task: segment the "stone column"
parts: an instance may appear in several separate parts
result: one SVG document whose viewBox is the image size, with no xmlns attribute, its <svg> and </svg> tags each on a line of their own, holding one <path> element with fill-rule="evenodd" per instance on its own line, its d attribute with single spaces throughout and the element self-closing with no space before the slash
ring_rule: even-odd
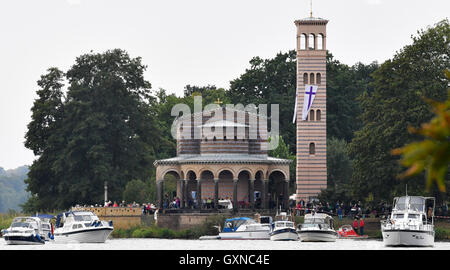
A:
<svg viewBox="0 0 450 270">
<path fill-rule="evenodd" d="M 197 208 L 200 209 L 201 209 L 202 204 L 201 193 L 201 179 L 198 179 L 197 182 L 197 192 L 196 196 L 197 202 Z"/>
<path fill-rule="evenodd" d="M 184 180 L 183 189 L 183 207 L 181 208 L 187 208 L 188 206 L 188 181 L 190 181 L 186 179 Z"/>
<path fill-rule="evenodd" d="M 284 188 L 284 192 L 283 190 L 284 195 L 283 198 L 283 202 L 285 210 L 287 210 L 289 207 L 289 179 L 287 179 L 286 181 L 285 179 Z"/>
<path fill-rule="evenodd" d="M 163 196 L 164 184 L 164 180 L 158 180 L 156 184 L 157 184 L 157 197 L 159 205 L 159 208 L 162 209 L 163 207 L 163 201 L 164 197 Z"/>
<path fill-rule="evenodd" d="M 249 179 L 249 194 L 248 199 L 249 197 L 250 208 L 253 209 L 254 209 L 254 184 L 255 180 L 254 179 L 252 180 Z"/>
<path fill-rule="evenodd" d="M 219 179 L 214 179 L 214 209 L 218 209 L 218 199 Z"/>
<path fill-rule="evenodd" d="M 262 205 L 262 209 L 267 209 L 268 207 L 268 195 L 267 197 L 268 189 L 268 179 L 263 179 L 262 181 L 263 185 L 262 194 L 261 193 Z"/>
<path fill-rule="evenodd" d="M 180 202 L 180 208 L 184 208 L 185 206 L 185 190 L 184 185 L 185 187 L 185 181 L 184 179 L 180 179 L 180 191 L 181 195 Z"/>
<path fill-rule="evenodd" d="M 238 179 L 233 179 L 233 210 L 236 211 L 238 210 L 238 204 L 237 195 L 238 191 L 237 193 L 238 185 Z"/>
</svg>

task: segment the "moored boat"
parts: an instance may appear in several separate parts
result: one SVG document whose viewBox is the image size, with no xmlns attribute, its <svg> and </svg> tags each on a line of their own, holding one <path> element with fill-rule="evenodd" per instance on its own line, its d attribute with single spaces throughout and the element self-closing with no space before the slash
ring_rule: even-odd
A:
<svg viewBox="0 0 450 270">
<path fill-rule="evenodd" d="M 36 217 L 17 217 L 13 219 L 13 220 L 9 228 L 5 229 L 2 233 L 5 240 L 8 245 L 41 245 L 46 242 L 42 236 L 42 223 L 40 219 Z"/>
<path fill-rule="evenodd" d="M 305 215 L 304 222 L 301 226 L 297 231 L 300 239 L 303 242 L 332 242 L 336 241 L 337 234 L 333 227 L 333 221 L 332 217 L 326 214 L 322 213 L 314 213 Z"/>
<path fill-rule="evenodd" d="M 282 212 L 276 216 L 275 219 L 274 226 L 272 231 L 270 234 L 270 240 L 275 241 L 295 241 L 299 240 L 299 237 L 295 227 L 295 223 L 293 221 L 291 216 L 287 215 L 287 213 L 286 212 Z"/>
<path fill-rule="evenodd" d="M 234 218 L 226 219 L 223 230 L 218 234 L 221 240 L 270 240 L 270 233 L 272 230 L 271 217 L 261 217 L 261 220 L 267 220 L 267 222 L 258 222 L 254 219 L 246 217 L 238 217 Z"/>
<path fill-rule="evenodd" d="M 368 235 L 360 235 L 355 232 L 351 225 L 342 225 L 338 230 L 338 238 L 343 239 L 367 239 L 368 237 Z"/>
<path fill-rule="evenodd" d="M 71 211 L 62 213 L 57 216 L 56 224 L 56 228 L 54 231 L 54 238 L 56 243 L 76 242 L 83 243 L 104 243 L 113 230 L 112 222 L 101 221 L 95 214 L 89 211 Z"/>
<path fill-rule="evenodd" d="M 394 198 L 394 207 L 391 214 L 388 219 L 381 222 L 381 227 L 383 239 L 385 246 L 434 246 L 434 238 L 435 234 L 434 229 L 434 219 L 435 197 L 408 196 Z"/>
</svg>

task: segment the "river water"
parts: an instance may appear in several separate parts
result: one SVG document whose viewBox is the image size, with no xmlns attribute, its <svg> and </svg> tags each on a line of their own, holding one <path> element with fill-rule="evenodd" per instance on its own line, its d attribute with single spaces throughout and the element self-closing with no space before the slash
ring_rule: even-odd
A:
<svg viewBox="0 0 450 270">
<path fill-rule="evenodd" d="M 0 237 L 0 250 L 300 250 L 382 250 L 403 249 L 412 250 L 416 249 L 425 250 L 450 250 L 450 242 L 435 242 L 434 247 L 425 247 L 421 248 L 415 247 L 385 247 L 382 240 L 361 240 L 339 239 L 335 242 L 308 242 L 292 241 L 248 240 L 190 240 L 168 239 L 137 239 L 133 238 L 119 239 L 108 239 L 105 243 L 87 244 L 74 243 L 62 244 L 48 242 L 43 245 L 7 245 L 4 239 Z"/>
</svg>

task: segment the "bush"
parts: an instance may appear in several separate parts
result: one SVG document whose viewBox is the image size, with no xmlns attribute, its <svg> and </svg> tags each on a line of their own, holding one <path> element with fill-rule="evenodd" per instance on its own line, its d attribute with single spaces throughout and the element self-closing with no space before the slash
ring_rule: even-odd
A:
<svg viewBox="0 0 450 270">
<path fill-rule="evenodd" d="M 435 228 L 435 240 L 449 240 L 450 238 L 450 231 L 449 229 L 439 228 Z"/>
</svg>

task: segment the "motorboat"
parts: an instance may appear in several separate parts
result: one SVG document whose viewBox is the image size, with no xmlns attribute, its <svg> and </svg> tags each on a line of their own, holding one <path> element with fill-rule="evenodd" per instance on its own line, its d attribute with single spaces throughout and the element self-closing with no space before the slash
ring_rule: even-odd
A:
<svg viewBox="0 0 450 270">
<path fill-rule="evenodd" d="M 77 242 L 80 243 L 104 243 L 113 230 L 113 223 L 100 220 L 95 214 L 89 211 L 70 211 L 62 213 L 57 216 L 55 229 L 54 232 L 54 237 L 55 243 Z"/>
<path fill-rule="evenodd" d="M 54 239 L 53 235 L 54 233 L 54 228 L 52 222 L 51 224 L 51 219 L 56 218 L 52 215 L 42 214 L 36 214 L 36 215 L 32 217 L 38 217 L 41 221 L 41 231 L 40 235 L 45 241 L 49 241 Z"/>
<path fill-rule="evenodd" d="M 336 241 L 337 236 L 337 232 L 333 229 L 333 218 L 325 213 L 317 213 L 313 212 L 304 216 L 304 222 L 297 231 L 299 237 L 302 242 L 332 242 Z"/>
<path fill-rule="evenodd" d="M 8 245 L 40 245 L 45 244 L 45 239 L 41 236 L 43 235 L 42 228 L 42 223 L 40 219 L 36 217 L 17 217 L 13 219 L 13 220 L 9 228 L 2 231 L 3 237 Z"/>
<path fill-rule="evenodd" d="M 270 240 L 270 233 L 272 230 L 272 221 L 271 217 L 261 217 L 261 222 L 251 218 L 245 217 L 237 217 L 235 218 L 226 219 L 225 221 L 223 230 L 219 234 L 220 239 L 225 240 Z"/>
<path fill-rule="evenodd" d="M 298 234 L 295 227 L 295 223 L 293 222 L 292 217 L 285 212 L 281 212 L 280 214 L 276 215 L 272 232 L 270 234 L 270 240 L 275 241 L 295 241 L 299 240 Z"/>
<path fill-rule="evenodd" d="M 343 239 L 367 239 L 368 237 L 368 235 L 361 235 L 357 234 L 351 225 L 342 225 L 338 230 L 338 238 Z"/>
<path fill-rule="evenodd" d="M 393 209 L 388 219 L 381 221 L 381 227 L 383 239 L 385 246 L 434 246 L 434 238 L 435 234 L 434 229 L 434 219 L 435 197 L 407 196 L 398 197 L 394 198 Z"/>
</svg>

